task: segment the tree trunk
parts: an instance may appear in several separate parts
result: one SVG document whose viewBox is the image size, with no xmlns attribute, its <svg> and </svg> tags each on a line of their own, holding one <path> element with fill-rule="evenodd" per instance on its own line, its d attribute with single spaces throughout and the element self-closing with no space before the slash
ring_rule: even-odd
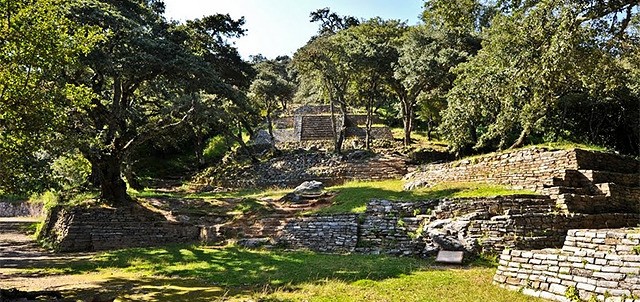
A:
<svg viewBox="0 0 640 302">
<path fill-rule="evenodd" d="M 253 163 L 258 163 L 259 161 L 253 154 L 246 145 L 242 139 L 242 137 L 241 132 L 239 136 L 234 135 L 232 131 L 227 128 L 223 128 L 222 130 L 229 136 L 235 140 L 240 146 L 241 148 L 250 159 Z"/>
<path fill-rule="evenodd" d="M 255 133 L 254 132 L 251 125 L 246 119 L 242 118 L 240 118 L 240 124 L 238 128 L 240 129 L 240 133 L 242 133 L 242 128 L 244 128 L 247 132 L 249 136 L 249 137 L 253 137 Z"/>
<path fill-rule="evenodd" d="M 98 189 L 100 186 L 102 176 L 99 174 L 101 173 L 97 166 L 92 163 L 91 166 L 91 172 L 88 178 L 88 182 L 91 187 Z M 86 160 L 89 160 L 87 156 L 84 157 L 88 159 Z"/>
<path fill-rule="evenodd" d="M 194 129 L 195 141 L 195 154 L 198 165 L 198 167 L 204 167 L 205 165 L 204 150 L 205 148 L 204 137 L 199 131 L 195 130 Z"/>
<path fill-rule="evenodd" d="M 266 118 L 267 122 L 268 132 L 271 142 L 271 146 L 274 150 L 276 149 L 276 145 L 275 138 L 273 132 L 273 124 L 271 116 L 271 109 L 269 108 L 267 108 L 266 114 Z"/>
<path fill-rule="evenodd" d="M 509 148 L 509 149 L 513 149 L 518 148 L 523 146 L 525 140 L 528 135 L 529 129 L 529 127 L 525 127 L 521 132 L 519 137 L 518 138 Z"/>
<path fill-rule="evenodd" d="M 340 152 L 338 145 L 338 134 L 337 123 L 335 113 L 335 106 L 333 100 L 331 100 L 330 103 L 331 123 L 334 145 L 334 152 L 339 154 Z"/>
<path fill-rule="evenodd" d="M 402 104 L 403 118 L 403 122 L 404 138 L 403 140 L 404 146 L 410 146 L 411 142 L 411 133 L 413 125 L 412 126 L 413 118 L 413 109 L 412 102 L 405 100 Z"/>
<path fill-rule="evenodd" d="M 117 155 L 104 155 L 91 161 L 92 165 L 95 165 L 99 171 L 100 177 L 100 199 L 105 201 L 109 204 L 116 206 L 127 205 L 133 201 L 126 191 L 127 189 L 126 184 L 122 177 L 121 173 L 122 157 Z"/>
<path fill-rule="evenodd" d="M 366 123 L 365 142 L 365 146 L 366 150 L 370 150 L 371 148 L 371 130 L 373 121 L 372 120 L 373 100 L 372 98 L 368 100 L 366 108 L 367 113 L 366 118 Z"/>
<path fill-rule="evenodd" d="M 339 125 L 337 125 L 339 129 L 336 142 L 336 153 L 341 155 L 342 151 L 342 147 L 345 139 L 346 133 L 346 120 L 347 112 L 346 105 L 344 102 L 340 102 L 340 110 L 341 115 Z"/>
<path fill-rule="evenodd" d="M 144 189 L 144 186 L 139 182 L 137 177 L 133 171 L 132 166 L 132 164 L 127 161 L 125 163 L 124 171 L 124 176 L 127 181 L 130 187 L 134 189 L 139 191 Z"/>
</svg>

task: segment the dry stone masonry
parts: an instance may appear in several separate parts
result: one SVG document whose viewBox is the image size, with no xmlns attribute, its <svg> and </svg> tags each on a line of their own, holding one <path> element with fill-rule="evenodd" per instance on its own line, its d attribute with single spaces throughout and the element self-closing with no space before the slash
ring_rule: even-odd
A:
<svg viewBox="0 0 640 302">
<path fill-rule="evenodd" d="M 614 154 L 576 149 L 551 151 L 543 148 L 530 148 L 511 152 L 501 153 L 448 163 L 427 165 L 405 176 L 406 183 L 405 188 L 410 189 L 437 184 L 443 182 L 477 182 L 501 184 L 515 188 L 526 189 L 542 192 L 544 188 L 553 186 L 568 176 L 580 186 L 586 182 L 599 183 L 614 180 L 618 183 L 622 178 L 626 184 L 639 182 L 640 163 L 634 159 Z"/>
<path fill-rule="evenodd" d="M 521 250 L 505 250 L 500 257 L 500 265 L 494 278 L 494 282 L 505 288 L 519 290 L 528 295 L 559 301 L 593 300 L 610 302 L 629 301 L 640 301 L 640 229 L 634 228 L 625 229 L 584 229 L 570 230 L 562 248 L 527 251 Z"/>
<path fill-rule="evenodd" d="M 43 204 L 39 203 L 21 202 L 0 202 L 0 217 L 40 217 L 44 216 L 44 209 Z"/>
<path fill-rule="evenodd" d="M 57 250 L 63 252 L 109 250 L 121 248 L 155 246 L 175 243 L 196 242 L 200 235 L 200 228 L 192 225 L 176 222 L 167 221 L 163 215 L 139 206 L 134 206 L 123 208 L 78 208 L 68 209 L 61 207 L 54 207 L 45 221 L 40 239 L 46 240 Z"/>
<path fill-rule="evenodd" d="M 304 152 L 292 153 L 282 157 L 274 158 L 259 164 L 235 168 L 226 168 L 222 171 L 213 171 L 207 176 L 202 176 L 198 182 L 210 185 L 234 188 L 277 187 L 288 187 L 295 186 L 305 181 L 317 180 L 327 185 L 335 185 L 351 180 L 377 180 L 399 178 L 406 173 L 406 164 L 404 158 L 393 155 L 371 155 L 364 151 L 355 151 L 346 154 L 344 157 L 339 155 L 320 152 Z"/>
</svg>

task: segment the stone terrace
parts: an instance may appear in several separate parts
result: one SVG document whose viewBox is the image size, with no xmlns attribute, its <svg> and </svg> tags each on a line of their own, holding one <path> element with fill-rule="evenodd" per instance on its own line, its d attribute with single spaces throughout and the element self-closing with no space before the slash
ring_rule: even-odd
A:
<svg viewBox="0 0 640 302">
<path fill-rule="evenodd" d="M 529 251 L 515 250 L 505 250 L 500 257 L 500 265 L 494 278 L 494 282 L 505 288 L 520 290 L 527 295 L 560 301 L 574 301 L 579 298 L 585 301 L 595 298 L 599 301 L 640 301 L 640 229 L 582 229 L 569 231 L 562 249 L 550 249 Z"/>
</svg>

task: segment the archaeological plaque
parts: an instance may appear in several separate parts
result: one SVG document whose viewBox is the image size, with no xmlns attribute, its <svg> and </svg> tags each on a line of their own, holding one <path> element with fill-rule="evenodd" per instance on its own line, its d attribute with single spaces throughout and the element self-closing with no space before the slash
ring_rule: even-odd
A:
<svg viewBox="0 0 640 302">
<path fill-rule="evenodd" d="M 448 251 L 440 250 L 438 253 L 436 258 L 436 262 L 446 263 L 453 264 L 462 264 L 463 258 L 463 252 L 461 251 Z"/>
</svg>

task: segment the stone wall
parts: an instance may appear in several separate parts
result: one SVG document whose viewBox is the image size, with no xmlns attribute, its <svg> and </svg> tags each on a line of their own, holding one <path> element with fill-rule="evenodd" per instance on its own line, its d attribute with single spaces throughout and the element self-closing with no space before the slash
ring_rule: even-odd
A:
<svg viewBox="0 0 640 302">
<path fill-rule="evenodd" d="M 449 163 L 425 165 L 418 170 L 405 176 L 405 188 L 411 189 L 443 182 L 479 182 L 500 184 L 521 189 L 528 189 L 541 192 L 544 187 L 554 185 L 553 178 L 563 178 L 568 170 L 598 170 L 614 172 L 607 175 L 616 174 L 620 177 L 638 180 L 639 166 L 639 161 L 626 157 L 614 154 L 576 149 L 551 151 L 546 149 L 536 148 L 531 148 L 516 151 L 500 153 L 457 161 Z M 632 175 L 626 175 L 622 173 L 632 173 Z M 587 181 L 599 182 L 592 179 Z M 583 171 L 589 173 L 593 171 Z"/>
<path fill-rule="evenodd" d="M 405 177 L 406 183 L 405 188 L 410 189 L 443 182 L 481 182 L 507 185 L 516 188 L 523 188 L 535 190 L 539 190 L 554 177 L 561 177 L 564 170 L 578 168 L 576 153 L 569 150 L 550 151 L 536 148 L 507 153 L 497 153 L 492 155 L 441 164 L 434 164 L 423 166 L 417 171 L 409 174 Z"/>
<path fill-rule="evenodd" d="M 290 154 L 263 162 L 259 164 L 219 171 L 212 171 L 210 176 L 203 175 L 199 177 L 198 182 L 205 183 L 210 185 L 234 188 L 279 187 L 294 187 L 305 181 L 315 180 L 324 182 L 325 186 L 340 184 L 350 180 L 374 180 L 399 178 L 406 173 L 406 164 L 404 158 L 391 155 L 374 155 L 361 151 L 354 151 L 343 156 L 321 152 L 303 152 Z"/>
<path fill-rule="evenodd" d="M 167 221 L 163 215 L 138 206 L 123 208 L 76 208 L 68 209 L 61 207 L 53 208 L 44 223 L 40 239 L 46 240 L 57 250 L 62 252 L 91 251 L 136 247 L 156 246 L 177 243 L 194 242 L 200 239 L 200 228 L 192 225 Z"/>
<path fill-rule="evenodd" d="M 314 216 L 297 218 L 289 220 L 285 225 L 277 240 L 288 247 L 297 248 L 307 248 L 315 251 L 326 252 L 351 252 L 355 250 L 358 240 L 358 219 L 357 215 L 334 215 L 330 216 Z"/>
<path fill-rule="evenodd" d="M 637 301 L 640 297 L 640 230 L 635 229 L 590 229 L 570 230 L 562 248 L 529 251 L 517 250 L 505 250 L 500 257 L 500 265 L 494 278 L 495 283 L 510 289 L 519 290 L 528 295 L 559 301 L 572 301 L 577 298 L 587 301 L 595 298 L 600 301 Z"/>
<path fill-rule="evenodd" d="M 0 217 L 39 217 L 44 216 L 44 209 L 43 204 L 39 203 L 21 202 L 0 202 Z"/>
<path fill-rule="evenodd" d="M 367 203 L 366 211 L 360 215 L 319 215 L 295 218 L 267 217 L 255 222 L 248 232 L 239 235 L 261 237 L 271 237 L 284 246 L 327 252 L 351 252 L 425 257 L 434 255 L 439 249 L 460 250 L 470 253 L 500 253 L 506 248 L 524 248 L 529 249 L 555 247 L 561 246 L 569 229 L 578 228 L 599 228 L 635 226 L 640 220 L 640 214 L 613 213 L 595 214 L 570 214 L 555 212 L 554 201 L 548 197 L 532 195 L 519 195 L 488 198 L 453 199 L 407 202 L 396 202 L 384 200 L 373 200 Z M 237 230 L 217 237 L 234 237 L 240 234 Z"/>
</svg>

